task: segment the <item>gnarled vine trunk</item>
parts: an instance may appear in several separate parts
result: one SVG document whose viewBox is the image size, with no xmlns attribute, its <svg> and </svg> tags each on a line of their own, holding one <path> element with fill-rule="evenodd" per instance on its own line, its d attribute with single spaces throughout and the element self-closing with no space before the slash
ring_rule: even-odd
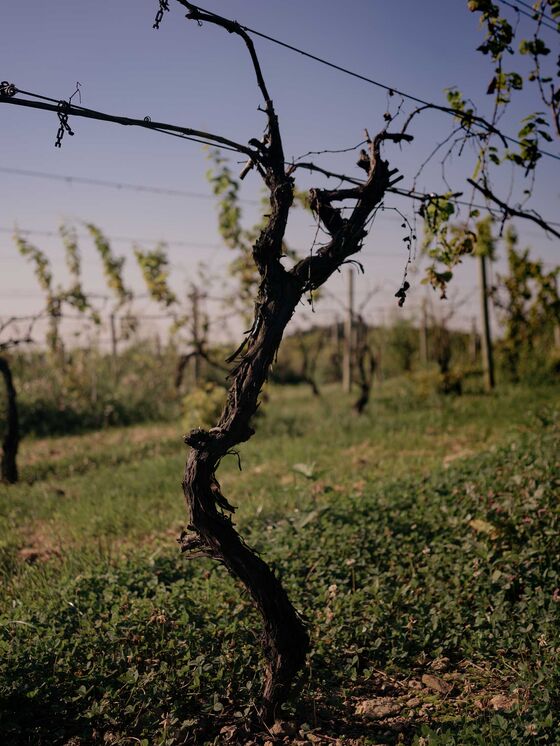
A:
<svg viewBox="0 0 560 746">
<path fill-rule="evenodd" d="M 246 587 L 264 621 L 264 649 L 266 664 L 261 711 L 262 718 L 273 722 L 277 706 L 286 699 L 295 675 L 303 665 L 309 646 L 309 637 L 302 620 L 292 605 L 281 583 L 268 566 L 238 535 L 229 514 L 234 510 L 222 494 L 216 473 L 220 460 L 237 445 L 249 439 L 254 434 L 249 421 L 258 408 L 258 399 L 281 341 L 283 333 L 301 297 L 301 284 L 294 278 L 283 271 L 267 278 L 261 287 L 262 303 L 258 305 L 257 322 L 258 332 L 251 338 L 235 373 L 225 408 L 216 426 L 209 431 L 194 430 L 184 438 L 191 447 L 186 466 L 183 487 L 190 515 L 190 528 L 193 534 L 182 536 L 182 548 L 187 551 L 201 552 L 220 561 Z M 269 235 L 261 236 L 261 245 L 271 249 L 276 236 L 276 229 Z M 286 195 L 292 194 L 290 185 Z"/>
<path fill-rule="evenodd" d="M 196 429 L 185 435 L 185 442 L 191 447 L 184 472 L 183 489 L 190 518 L 189 529 L 180 536 L 182 550 L 194 556 L 208 556 L 222 563 L 246 588 L 262 616 L 264 625 L 264 651 L 266 662 L 261 708 L 264 721 L 271 722 L 288 695 L 295 676 L 302 667 L 309 647 L 309 635 L 301 618 L 292 605 L 280 581 L 268 566 L 236 532 L 231 515 L 235 510 L 223 495 L 216 475 L 221 459 L 252 436 L 251 419 L 259 405 L 258 398 L 275 358 L 286 327 L 303 295 L 318 288 L 353 254 L 360 250 L 372 212 L 381 201 L 387 189 L 400 180 L 379 155 L 382 141 L 410 141 L 412 137 L 406 134 L 390 134 L 385 130 L 372 140 L 367 133 L 368 151 L 362 150 L 358 164 L 368 175 L 364 182 L 351 178 L 352 187 L 333 190 L 310 190 L 311 208 L 331 240 L 288 270 L 281 264 L 283 241 L 293 196 L 293 173 L 299 164 L 286 166 L 278 120 L 250 37 L 238 23 L 201 10 L 185 0 L 177 1 L 188 9 L 187 17 L 198 22 L 211 23 L 240 36 L 246 44 L 264 102 L 268 125 L 264 138 L 251 140 L 250 164 L 262 177 L 270 193 L 270 212 L 253 249 L 253 258 L 260 277 L 253 327 L 247 338 L 230 360 L 235 362 L 225 407 L 215 427 L 208 430 Z M 332 202 L 354 201 L 348 219 Z M 247 153 L 247 148 L 239 146 L 239 152 Z M 300 164 L 313 170 L 312 163 Z"/>
<path fill-rule="evenodd" d="M 3 376 L 6 393 L 6 428 L 2 444 L 2 453 L 0 470 L 2 481 L 9 483 L 16 483 L 18 480 L 17 455 L 20 437 L 19 432 L 19 423 L 17 403 L 17 397 L 10 366 L 6 358 L 0 357 L 0 372 Z"/>
</svg>

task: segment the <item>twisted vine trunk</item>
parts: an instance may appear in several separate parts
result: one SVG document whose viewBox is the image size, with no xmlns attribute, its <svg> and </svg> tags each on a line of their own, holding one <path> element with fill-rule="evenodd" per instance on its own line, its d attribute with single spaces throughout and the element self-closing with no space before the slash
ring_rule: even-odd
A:
<svg viewBox="0 0 560 746">
<path fill-rule="evenodd" d="M 370 398 L 371 389 L 376 365 L 373 355 L 369 347 L 365 347 L 359 354 L 358 359 L 359 383 L 360 391 L 360 395 L 352 407 L 357 414 L 362 414 L 367 406 Z"/>
<path fill-rule="evenodd" d="M 259 331 L 251 340 L 235 373 L 224 412 L 216 426 L 209 431 L 194 430 L 184 438 L 191 447 L 186 466 L 183 486 L 191 521 L 189 528 L 196 533 L 183 536 L 181 541 L 184 551 L 200 552 L 221 562 L 247 589 L 264 621 L 263 647 L 265 658 L 265 669 L 261 708 L 261 715 L 266 722 L 274 722 L 277 706 L 286 699 L 295 676 L 302 667 L 309 648 L 309 636 L 301 618 L 291 603 L 281 583 L 269 567 L 238 535 L 229 514 L 233 509 L 221 492 L 215 473 L 220 461 L 233 447 L 253 436 L 250 420 L 258 406 L 258 397 L 280 344 L 284 330 L 301 296 L 301 286 L 285 272 L 266 282 L 266 300 L 259 308 Z"/>
<path fill-rule="evenodd" d="M 6 395 L 6 430 L 2 444 L 2 455 L 0 469 L 2 481 L 12 484 L 18 482 L 17 456 L 20 438 L 19 433 L 19 422 L 17 404 L 17 397 L 10 366 L 6 358 L 0 357 L 0 371 L 4 380 Z"/>
<path fill-rule="evenodd" d="M 358 373 L 358 382 L 360 390 L 360 395 L 353 406 L 353 410 L 358 414 L 362 414 L 368 404 L 376 365 L 376 361 L 368 341 L 368 328 L 363 318 L 359 314 L 357 326 L 356 365 Z"/>
<path fill-rule="evenodd" d="M 293 186 L 291 177 L 283 172 L 266 176 L 272 194 L 269 221 L 256 242 L 253 253 L 261 278 L 253 329 L 235 368 L 225 408 L 216 426 L 207 431 L 198 428 L 185 435 L 185 442 L 191 447 L 185 469 L 183 488 L 190 519 L 188 530 L 179 538 L 183 551 L 210 557 L 222 563 L 246 588 L 263 618 L 265 668 L 261 715 L 266 722 L 273 722 L 279 707 L 287 697 L 296 674 L 302 668 L 309 646 L 309 636 L 299 615 L 292 605 L 279 580 L 268 566 L 237 534 L 230 515 L 235 510 L 223 495 L 215 474 L 221 459 L 254 434 L 250 422 L 258 407 L 258 398 L 280 345 L 284 331 L 304 293 L 308 289 L 318 287 L 353 253 L 359 250 L 365 234 L 364 223 L 373 207 L 379 202 L 390 179 L 387 164 L 376 157 L 377 165 L 373 165 L 374 153 L 372 143 L 372 180 L 379 182 L 367 201 L 367 209 L 356 207 L 357 221 L 337 221 L 340 213 L 329 204 L 337 196 L 332 193 L 315 191 L 313 205 L 320 219 L 334 230 L 332 241 L 313 256 L 302 260 L 289 272 L 280 264 L 282 240 L 292 199 Z M 361 188 L 351 196 L 361 195 Z M 369 181 L 364 188 L 367 195 Z"/>
<path fill-rule="evenodd" d="M 222 494 L 216 471 L 223 457 L 252 436 L 251 420 L 259 405 L 258 398 L 277 353 L 286 327 L 304 293 L 318 288 L 353 254 L 360 250 L 372 211 L 382 200 L 387 189 L 400 180 L 379 155 L 382 141 L 410 141 L 412 137 L 403 133 L 390 134 L 385 130 L 372 140 L 366 132 L 368 151 L 362 150 L 358 164 L 368 174 L 364 183 L 354 180 L 351 188 L 332 190 L 310 190 L 310 206 L 331 240 L 287 271 L 282 264 L 283 240 L 293 199 L 293 172 L 299 165 L 286 166 L 277 115 L 266 86 L 252 40 L 238 23 L 198 8 L 186 0 L 177 0 L 188 10 L 187 19 L 213 24 L 241 37 L 248 50 L 265 107 L 267 129 L 264 138 L 249 140 L 252 149 L 236 145 L 238 152 L 248 153 L 250 160 L 243 173 L 255 167 L 270 192 L 270 212 L 253 248 L 253 258 L 260 280 L 253 327 L 247 339 L 230 359 L 236 361 L 225 407 L 216 426 L 208 430 L 196 429 L 185 435 L 185 442 L 191 447 L 185 468 L 183 488 L 190 520 L 187 532 L 183 532 L 179 540 L 183 551 L 195 556 L 208 556 L 222 563 L 246 588 L 263 619 L 265 667 L 261 715 L 266 722 L 273 721 L 279 707 L 287 697 L 295 676 L 302 667 L 309 647 L 309 636 L 301 618 L 291 603 L 280 581 L 268 566 L 237 534 L 231 516 L 235 509 Z M 348 219 L 332 203 L 350 199 L 354 204 Z M 299 164 L 312 169 L 312 164 Z"/>
</svg>

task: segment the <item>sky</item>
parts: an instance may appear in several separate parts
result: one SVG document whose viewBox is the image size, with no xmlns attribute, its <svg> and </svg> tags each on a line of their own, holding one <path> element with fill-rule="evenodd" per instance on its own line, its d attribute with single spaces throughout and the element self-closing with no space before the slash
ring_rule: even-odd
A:
<svg viewBox="0 0 560 746">
<path fill-rule="evenodd" d="M 142 281 L 132 255 L 134 241 L 144 248 L 166 240 L 172 268 L 171 285 L 183 297 L 201 262 L 215 278 L 208 294 L 219 299 L 231 252 L 224 248 L 217 229 L 216 206 L 205 174 L 209 161 L 200 145 L 153 132 L 71 117 L 74 137 L 64 136 L 61 149 L 54 147 L 58 123 L 56 114 L 0 104 L 0 133 L 3 155 L 0 173 L 0 316 L 31 313 L 41 307 L 41 296 L 31 268 L 17 253 L 11 235 L 15 226 L 29 232 L 28 239 L 49 254 L 56 282 L 66 282 L 61 240 L 55 234 L 62 221 L 73 223 L 82 235 L 84 222 L 95 222 L 112 240 L 114 251 L 127 257 L 124 276 L 131 287 L 142 294 Z M 263 134 L 264 121 L 259 93 L 246 50 L 238 38 L 217 28 L 188 21 L 183 8 L 173 0 L 158 31 L 152 28 L 158 5 L 154 0 L 56 0 L 19 0 L 4 7 L 0 76 L 20 89 L 67 100 L 79 80 L 82 105 L 105 112 L 168 122 L 213 132 L 244 143 Z M 492 102 L 484 94 L 492 75 L 489 61 L 475 51 L 482 39 L 477 16 L 468 12 L 464 0 L 350 0 L 343 5 L 333 0 L 206 0 L 206 8 L 420 98 L 445 104 L 445 89 L 455 85 L 479 104 L 483 115 Z M 258 38 L 254 42 L 279 117 L 288 159 L 313 151 L 350 148 L 363 139 L 365 127 L 373 134 L 383 127 L 383 113 L 397 110 L 400 98 Z M 407 259 L 399 210 L 414 220 L 414 205 L 402 199 L 387 198 L 386 209 L 376 220 L 360 258 L 366 272 L 355 280 L 358 305 L 370 298 L 363 312 L 375 324 L 397 313 L 395 297 Z M 432 112 L 415 120 L 413 145 L 385 147 L 386 158 L 405 175 L 399 187 L 411 186 L 418 168 L 437 143 L 449 134 L 450 117 Z M 559 220 L 560 163 L 543 157 L 531 204 L 550 220 Z M 465 326 L 478 312 L 475 261 L 467 258 L 457 271 L 451 294 L 462 302 L 455 320 Z M 333 277 L 314 314 L 302 307 L 296 324 L 326 323 L 344 312 L 346 282 L 342 274 Z M 518 223 L 521 244 L 532 244 L 534 254 L 550 264 L 559 262 L 558 242 L 547 239 L 535 225 Z M 152 193 L 16 174 L 13 169 L 189 192 L 189 196 Z M 312 244 L 316 227 L 310 214 L 295 210 L 287 233 L 288 243 L 304 255 Z M 102 293 L 107 291 L 91 241 L 85 237 L 81 241 L 85 290 Z M 502 126 L 511 136 L 517 134 L 519 116 L 540 107 L 533 91 L 523 91 Z M 246 224 L 253 224 L 261 188 L 257 174 L 249 174 L 242 187 Z M 359 176 L 354 152 L 313 156 L 325 168 Z M 452 186 L 462 190 L 472 167 L 472 154 L 467 150 L 447 167 Z M 437 296 L 420 283 L 421 272 L 411 275 L 413 287 L 403 313 L 412 315 L 427 293 L 438 313 Z M 440 166 L 435 161 L 418 177 L 417 189 L 430 192 L 444 191 Z M 325 186 L 325 181 L 303 173 L 298 176 L 298 187 Z M 511 171 L 506 167 L 496 185 L 507 195 Z M 208 301 L 208 312 L 217 318 L 221 311 L 217 302 Z M 150 303 L 138 302 L 137 311 L 155 312 Z M 158 329 L 158 321 L 146 321 L 146 330 Z M 412 109 L 410 103 L 403 104 L 403 116 Z M 521 27 L 530 29 L 532 21 L 524 20 Z M 560 154 L 558 141 L 549 148 Z"/>
</svg>

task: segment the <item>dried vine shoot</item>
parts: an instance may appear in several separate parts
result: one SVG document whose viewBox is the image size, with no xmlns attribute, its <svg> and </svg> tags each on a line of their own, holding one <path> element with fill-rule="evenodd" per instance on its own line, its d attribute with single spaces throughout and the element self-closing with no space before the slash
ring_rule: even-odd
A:
<svg viewBox="0 0 560 746">
<path fill-rule="evenodd" d="M 202 11 L 184 0 L 177 0 L 188 10 L 187 17 L 199 23 L 211 23 L 241 37 L 247 47 L 262 96 L 267 120 L 266 136 L 261 140 L 251 139 L 253 165 L 264 180 L 270 195 L 270 213 L 253 247 L 253 260 L 260 276 L 252 331 L 236 353 L 226 405 L 216 425 L 208 431 L 196 428 L 184 437 L 190 447 L 182 485 L 191 522 L 180 539 L 182 550 L 193 556 L 208 556 L 222 563 L 246 588 L 263 618 L 264 630 L 265 675 L 260 715 L 269 723 L 288 695 L 295 676 L 304 664 L 309 645 L 309 637 L 303 621 L 292 605 L 280 581 L 268 566 L 243 540 L 236 531 L 231 516 L 235 510 L 222 493 L 216 474 L 222 457 L 254 434 L 250 421 L 259 406 L 259 395 L 270 371 L 286 327 L 303 295 L 319 287 L 351 256 L 360 250 L 372 212 L 399 177 L 380 156 L 383 141 L 412 141 L 410 134 L 382 132 L 372 139 L 367 134 L 367 150 L 362 151 L 359 164 L 367 173 L 366 181 L 349 188 L 335 190 L 311 189 L 311 208 L 330 237 L 329 242 L 287 271 L 282 264 L 282 247 L 294 190 L 293 174 L 298 164 L 286 167 L 278 119 L 251 39 L 237 23 Z M 347 201 L 356 202 L 347 219 L 335 204 Z"/>
</svg>

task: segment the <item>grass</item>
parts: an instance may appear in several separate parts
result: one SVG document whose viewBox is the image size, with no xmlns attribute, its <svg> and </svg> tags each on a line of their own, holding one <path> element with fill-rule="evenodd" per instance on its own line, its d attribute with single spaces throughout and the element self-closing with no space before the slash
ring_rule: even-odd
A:
<svg viewBox="0 0 560 746">
<path fill-rule="evenodd" d="M 285 742 L 351 743 L 480 744 L 556 743 L 560 682 L 558 630 L 560 621 L 558 390 L 553 387 L 504 388 L 494 394 L 442 399 L 420 394 L 404 379 L 378 390 L 365 417 L 352 416 L 347 399 L 334 390 L 314 401 L 306 389 L 273 388 L 256 437 L 241 449 L 242 473 L 234 457 L 225 461 L 220 476 L 225 496 L 239 506 L 238 522 L 244 535 L 280 572 L 293 600 L 307 618 L 314 644 L 309 664 L 286 714 L 301 732 Z M 27 444 L 22 455 L 22 485 L 1 490 L 0 732 L 13 744 L 115 743 L 178 744 L 249 742 L 238 728 L 253 712 L 258 686 L 258 622 L 247 600 L 223 570 L 205 561 L 187 562 L 174 547 L 174 539 L 186 522 L 180 488 L 183 455 L 179 429 L 163 424 Z M 371 719 L 359 714 L 370 700 L 378 703 L 389 714 Z M 251 735 L 256 744 L 272 739 L 271 734 Z"/>
</svg>

